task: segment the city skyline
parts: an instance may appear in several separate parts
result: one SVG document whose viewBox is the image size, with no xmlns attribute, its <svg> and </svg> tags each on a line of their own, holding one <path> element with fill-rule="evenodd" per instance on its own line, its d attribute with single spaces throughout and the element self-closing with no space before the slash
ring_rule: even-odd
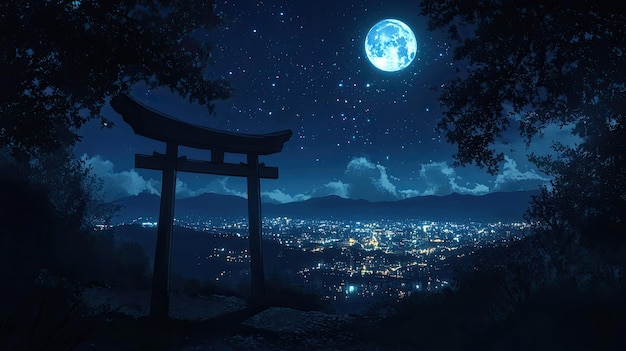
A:
<svg viewBox="0 0 626 351">
<path fill-rule="evenodd" d="M 216 62 L 206 71 L 209 78 L 224 78 L 231 83 L 235 93 L 230 99 L 216 102 L 215 115 L 210 115 L 204 107 L 193 105 L 165 90 L 151 91 L 142 86 L 135 87 L 132 95 L 147 105 L 185 121 L 234 132 L 263 133 L 289 129 L 295 133 L 280 154 L 260 158 L 261 162 L 278 167 L 281 178 L 262 182 L 262 195 L 266 201 L 289 202 L 329 195 L 374 201 L 388 201 L 424 195 L 483 194 L 499 191 L 532 190 L 548 182 L 548 178 L 527 161 L 526 155 L 531 152 L 545 152 L 554 140 L 569 140 L 568 131 L 554 127 L 528 150 L 514 128 L 507 133 L 508 145 L 496 145 L 505 151 L 505 160 L 497 176 L 472 166 L 454 168 L 452 156 L 454 149 L 434 128 L 441 114 L 437 88 L 456 76 L 461 64 L 452 60 L 452 48 L 443 33 L 426 31 L 426 18 L 419 16 L 419 4 L 399 0 L 385 5 L 368 1 L 360 2 L 282 3 L 278 1 L 261 1 L 242 4 L 220 0 L 215 10 L 225 18 L 223 26 L 209 33 L 207 39 L 214 44 L 212 59 Z M 116 124 L 113 128 L 102 130 L 95 120 L 87 124 L 79 132 L 84 138 L 75 150 L 104 181 L 105 197 L 110 200 L 141 193 L 159 193 L 160 172 L 134 169 L 134 153 L 164 152 L 164 144 L 136 135 L 108 105 L 102 113 Z M 367 60 L 363 45 L 366 34 L 372 25 L 385 18 L 397 18 L 408 24 L 417 36 L 418 46 L 417 56 L 410 66 L 398 72 L 384 72 L 377 69 Z M 245 196 L 245 180 L 192 174 L 178 173 L 177 197 L 183 198 L 207 192 Z M 181 148 L 180 154 L 206 160 L 207 153 Z"/>
</svg>

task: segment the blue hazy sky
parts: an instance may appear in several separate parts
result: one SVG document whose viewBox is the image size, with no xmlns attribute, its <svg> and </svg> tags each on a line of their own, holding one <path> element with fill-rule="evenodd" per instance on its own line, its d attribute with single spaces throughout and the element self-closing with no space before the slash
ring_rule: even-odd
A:
<svg viewBox="0 0 626 351">
<path fill-rule="evenodd" d="M 265 200 L 286 202 L 333 194 L 376 201 L 400 199 L 420 195 L 443 195 L 451 193 L 484 194 L 490 192 L 534 189 L 548 181 L 525 157 L 532 151 L 546 151 L 553 140 L 566 137 L 568 132 L 554 127 L 528 151 L 514 130 L 507 136 L 510 144 L 501 147 L 507 155 L 499 175 L 493 176 L 473 166 L 454 168 L 452 157 L 455 148 L 433 129 L 441 115 L 438 89 L 456 74 L 457 63 L 452 60 L 452 48 L 443 33 L 426 31 L 426 19 L 420 16 L 418 2 L 410 1 L 218 1 L 217 11 L 223 13 L 225 24 L 206 37 L 215 45 L 212 58 L 216 62 L 208 68 L 207 75 L 212 78 L 227 78 L 234 89 L 234 97 L 217 103 L 214 115 L 210 115 L 205 107 L 193 105 L 165 90 L 150 91 L 139 84 L 132 94 L 145 104 L 183 120 L 225 130 L 261 134 L 290 128 L 294 134 L 281 153 L 261 158 L 261 162 L 279 168 L 280 179 L 262 181 L 262 190 Z M 104 180 L 107 198 L 112 199 L 144 192 L 159 192 L 161 177 L 158 171 L 134 169 L 134 153 L 164 152 L 165 144 L 136 135 L 111 108 L 107 107 L 103 113 L 116 123 L 111 130 L 102 130 L 95 121 L 87 124 L 80 132 L 85 138 L 75 149 Z M 365 56 L 364 41 L 368 31 L 375 23 L 386 18 L 400 19 L 411 27 L 418 40 L 417 58 L 405 70 L 390 73 L 377 70 Z M 179 173 L 178 196 L 183 197 L 209 192 L 245 195 L 245 179 Z M 181 148 L 178 154 L 205 160 L 209 152 Z M 227 161 L 241 162 L 244 158 L 227 156 Z"/>
</svg>

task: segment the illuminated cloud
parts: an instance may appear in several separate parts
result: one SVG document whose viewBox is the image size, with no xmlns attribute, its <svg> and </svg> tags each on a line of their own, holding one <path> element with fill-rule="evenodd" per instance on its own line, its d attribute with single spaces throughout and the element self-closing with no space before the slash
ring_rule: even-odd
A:
<svg viewBox="0 0 626 351">
<path fill-rule="evenodd" d="M 463 194 L 481 195 L 489 192 L 490 188 L 484 184 L 476 183 L 469 183 L 461 184 L 461 178 L 457 175 L 455 170 L 445 162 L 434 162 L 420 165 L 418 182 L 412 188 L 401 188 L 398 184 L 400 179 L 389 175 L 388 169 L 379 163 L 375 163 L 364 157 L 352 158 L 346 167 L 345 176 L 346 180 L 339 183 L 346 197 L 358 199 L 366 199 L 372 201 L 390 201 L 418 196 L 433 195 L 445 195 L 455 192 Z"/>
<path fill-rule="evenodd" d="M 404 190 L 399 190 L 399 192 L 402 198 L 409 198 L 418 196 L 422 195 L 418 190 L 412 189 L 406 189 Z"/>
<path fill-rule="evenodd" d="M 81 157 L 91 169 L 93 174 L 102 180 L 103 184 L 103 193 L 106 200 L 111 201 L 128 196 L 134 196 L 144 192 L 146 193 L 160 195 L 161 186 L 161 182 L 152 178 L 146 179 L 140 175 L 133 169 L 117 172 L 114 165 L 111 161 L 103 159 L 98 155 L 89 158 L 86 154 Z M 197 189 L 193 189 L 180 179 L 176 180 L 176 198 L 183 198 L 197 196 L 204 193 L 214 193 L 238 196 L 247 198 L 247 193 L 232 188 L 227 185 L 229 178 L 225 177 L 209 182 L 206 186 Z"/>
<path fill-rule="evenodd" d="M 480 183 L 460 185 L 457 183 L 462 180 L 456 173 L 454 169 L 445 162 L 434 162 L 426 164 L 422 164 L 419 172 L 420 184 L 424 188 L 420 191 L 417 191 L 418 195 L 446 195 L 455 192 L 461 194 L 481 195 L 489 192 L 490 188 L 485 185 Z"/>
<path fill-rule="evenodd" d="M 247 198 L 247 193 L 242 191 L 237 190 L 228 186 L 229 177 L 224 177 L 210 182 L 205 186 L 197 189 L 193 189 L 189 187 L 186 183 L 179 179 L 177 179 L 176 190 L 176 194 L 177 198 L 184 198 L 197 196 L 206 193 L 214 193 L 226 195 L 231 195 L 240 197 Z"/>
<path fill-rule="evenodd" d="M 350 188 L 349 197 L 359 199 L 366 199 L 372 201 L 394 200 L 399 198 L 397 188 L 392 182 L 385 167 L 379 164 L 375 164 L 364 157 L 358 157 L 351 160 L 348 164 L 345 173 Z"/>
<path fill-rule="evenodd" d="M 268 197 L 270 199 L 280 203 L 288 203 L 293 202 L 304 201 L 310 199 L 311 197 L 310 195 L 302 194 L 297 194 L 293 196 L 286 193 L 279 189 L 275 189 L 268 192 L 262 192 L 262 196 Z"/>
<path fill-rule="evenodd" d="M 98 155 L 91 157 L 84 154 L 81 158 L 85 161 L 86 165 L 91 168 L 92 172 L 102 180 L 103 184 L 103 192 L 106 200 L 114 200 L 122 197 L 139 194 L 145 192 L 152 194 L 160 194 L 160 182 L 150 179 L 146 180 L 133 169 L 127 171 L 115 172 L 114 165 L 110 160 L 104 160 Z"/>
<path fill-rule="evenodd" d="M 494 182 L 494 190 L 501 191 L 516 191 L 521 190 L 536 189 L 540 186 L 549 182 L 550 178 L 542 176 L 535 171 L 535 169 L 531 169 L 523 172 L 518 169 L 517 161 L 505 155 L 505 162 L 500 173 Z"/>
<path fill-rule="evenodd" d="M 549 178 L 542 176 L 535 169 L 520 170 L 516 161 L 507 156 L 501 172 L 494 180 L 491 187 L 481 183 L 464 181 L 457 173 L 455 169 L 446 162 L 433 162 L 420 165 L 417 180 L 411 184 L 401 183 L 399 179 L 390 175 L 387 167 L 379 163 L 375 163 L 364 157 L 357 157 L 350 160 L 346 166 L 343 176 L 304 192 L 290 193 L 283 189 L 276 189 L 262 192 L 262 197 L 278 203 L 304 201 L 314 197 L 336 195 L 343 198 L 364 199 L 371 201 L 391 201 L 418 196 L 435 195 L 446 195 L 454 192 L 462 194 L 482 195 L 492 191 L 511 191 L 535 189 L 539 186 L 547 183 Z M 92 173 L 102 179 L 104 196 L 108 201 L 141 193 L 160 194 L 161 184 L 159 180 L 144 178 L 133 169 L 118 172 L 111 161 L 102 159 L 99 155 L 91 157 L 83 154 L 82 159 L 91 167 Z M 176 179 L 176 198 L 194 197 L 204 193 L 214 193 L 237 196 L 247 198 L 245 185 L 230 184 L 228 176 L 213 180 L 199 188 L 195 188 L 181 179 Z"/>
<path fill-rule="evenodd" d="M 350 191 L 351 185 L 341 180 L 336 179 L 326 183 L 321 186 L 316 187 L 306 194 L 309 198 L 316 197 L 322 197 L 334 195 L 344 198 L 350 198 Z"/>
<path fill-rule="evenodd" d="M 338 180 L 334 180 L 327 183 L 323 186 L 329 191 L 330 191 L 330 195 L 335 195 L 339 196 L 343 198 L 347 198 L 349 197 L 350 185 L 342 182 L 343 181 Z"/>
</svg>

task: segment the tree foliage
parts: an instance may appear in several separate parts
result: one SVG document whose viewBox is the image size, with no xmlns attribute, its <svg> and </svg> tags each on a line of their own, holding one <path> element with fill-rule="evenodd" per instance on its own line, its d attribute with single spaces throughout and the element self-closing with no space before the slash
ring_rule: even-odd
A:
<svg viewBox="0 0 626 351">
<path fill-rule="evenodd" d="M 52 306 L 52 312 L 64 314 L 68 303 L 76 300 L 84 282 L 92 280 L 124 285 L 134 284 L 145 285 L 148 258 L 136 244 L 114 245 L 110 232 L 94 233 L 91 222 L 111 214 L 112 208 L 99 199 L 98 183 L 83 162 L 75 158 L 71 147 L 79 140 L 78 129 L 89 119 L 100 119 L 104 127 L 111 124 L 100 113 L 109 96 L 128 92 L 141 81 L 149 88 L 164 87 L 192 102 L 207 106 L 212 112 L 214 101 L 231 95 L 227 82 L 208 79 L 207 67 L 211 59 L 207 35 L 209 30 L 220 24 L 220 18 L 215 14 L 214 1 L 176 0 L 54 0 L 14 1 L 0 0 L 0 7 L 0 176 L 0 215 L 3 225 L 0 235 L 0 280 L 4 285 L 0 308 L 0 345 L 12 345 L 17 331 L 31 329 L 32 323 L 19 314 L 53 290 L 59 297 Z M 43 308 L 32 314 L 36 323 Z M 30 344 L 31 334 L 21 333 Z M 30 350 L 46 347 L 30 346 Z"/>
<path fill-rule="evenodd" d="M 541 156 L 532 154 L 530 158 L 542 171 L 552 176 L 552 191 L 545 190 L 535 199 L 529 213 L 529 218 L 539 220 L 544 229 L 562 229 L 567 225 L 593 232 L 596 239 L 610 239 L 611 235 L 618 233 L 626 234 L 626 142 L 626 127 L 623 121 L 615 124 L 598 123 L 598 120 L 588 119 L 583 124 L 587 131 L 587 136 L 578 147 L 569 147 L 556 142 L 553 147 L 558 156 L 545 155 Z M 620 240 L 626 240 L 626 236 L 622 235 Z"/>
<path fill-rule="evenodd" d="M 119 207 L 113 203 L 106 202 L 102 190 L 102 180 L 91 173 L 91 169 L 87 166 L 84 159 L 76 159 L 72 149 L 68 147 L 61 147 L 55 151 L 42 154 L 30 160 L 30 167 L 23 177 L 28 177 L 31 183 L 40 185 L 48 189 L 48 198 L 55 208 L 66 217 L 72 228 L 79 229 L 92 228 L 96 224 L 108 224 Z"/>
<path fill-rule="evenodd" d="M 626 43 L 626 15 L 622 4 L 614 1 L 527 1 L 505 0 L 476 3 L 459 0 L 423 0 L 422 13 L 430 18 L 429 25 L 430 29 L 447 29 L 450 38 L 457 42 L 454 59 L 468 64 L 460 76 L 447 84 L 440 97 L 447 109 L 439 126 L 450 142 L 458 145 L 457 160 L 463 164 L 474 162 L 495 172 L 503 156 L 493 148 L 513 122 L 518 122 L 520 133 L 529 139 L 539 134 L 549 125 L 576 123 L 588 118 L 599 119 L 606 123 L 622 122 L 626 107 L 623 103 L 626 92 L 622 77 L 626 74 L 624 59 Z M 576 132 L 585 138 L 590 132 L 582 124 Z"/>
<path fill-rule="evenodd" d="M 230 96 L 230 88 L 225 81 L 207 79 L 211 48 L 207 39 L 208 32 L 222 22 L 215 12 L 214 1 L 171 0 L 107 1 L 85 0 L 56 0 L 52 1 L 0 1 L 0 57 L 3 63 L 0 68 L 0 163 L 8 160 L 16 178 L 28 179 L 31 185 L 45 187 L 48 198 L 57 211 L 69 221 L 68 230 L 80 230 L 112 214 L 113 208 L 102 200 L 98 183 L 83 162 L 74 157 L 71 147 L 79 138 L 77 131 L 89 119 L 100 119 L 103 125 L 111 125 L 100 113 L 109 96 L 129 92 L 140 81 L 150 88 L 165 87 L 193 102 L 205 105 L 212 111 L 214 101 Z"/>
<path fill-rule="evenodd" d="M 626 194 L 625 129 L 626 107 L 626 86 L 623 79 L 626 74 L 626 9 L 622 3 L 613 1 L 540 1 L 496 0 L 477 3 L 460 0 L 423 0 L 421 6 L 422 14 L 428 16 L 430 29 L 445 29 L 456 44 L 454 58 L 463 66 L 458 77 L 446 84 L 441 94 L 441 100 L 446 109 L 438 127 L 457 148 L 455 158 L 459 164 L 475 163 L 495 175 L 504 156 L 499 150 L 509 128 L 516 127 L 528 146 L 535 137 L 541 137 L 548 127 L 570 125 L 572 133 L 583 141 L 573 146 L 555 143 L 552 155 L 530 155 L 541 170 L 552 176 L 552 191 L 547 191 L 535 202 L 531 215 L 535 219 L 551 225 L 570 225 L 589 228 L 592 222 L 616 222 L 616 231 L 624 233 Z"/>
<path fill-rule="evenodd" d="M 86 0 L 57 0 L 53 1 L 0 1 L 0 56 L 2 63 L 0 70 L 0 143 L 10 146 L 15 155 L 32 155 L 64 145 L 71 145 L 79 139 L 75 131 L 90 118 L 101 118 L 104 126 L 108 124 L 100 112 L 108 96 L 129 91 L 137 82 L 145 82 L 148 87 L 164 86 L 193 102 L 208 106 L 212 110 L 212 101 L 229 97 L 230 89 L 225 81 L 208 79 L 206 69 L 210 59 L 210 46 L 206 38 L 207 31 L 220 23 L 220 18 L 214 13 L 214 1 L 176 0 L 126 0 L 108 1 Z"/>
</svg>

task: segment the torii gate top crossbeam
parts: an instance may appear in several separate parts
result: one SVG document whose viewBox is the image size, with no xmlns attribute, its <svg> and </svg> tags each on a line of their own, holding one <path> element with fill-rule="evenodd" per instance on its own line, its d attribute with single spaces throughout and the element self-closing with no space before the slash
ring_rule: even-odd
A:
<svg viewBox="0 0 626 351">
<path fill-rule="evenodd" d="M 246 154 L 267 155 L 280 152 L 285 142 L 289 140 L 292 134 L 291 129 L 268 134 L 254 135 L 221 131 L 206 127 L 187 123 L 154 110 L 125 94 L 121 94 L 114 97 L 110 103 L 113 108 L 123 116 L 124 121 L 132 127 L 135 133 L 150 138 L 166 142 L 170 142 L 189 147 L 224 152 Z"/>
</svg>

